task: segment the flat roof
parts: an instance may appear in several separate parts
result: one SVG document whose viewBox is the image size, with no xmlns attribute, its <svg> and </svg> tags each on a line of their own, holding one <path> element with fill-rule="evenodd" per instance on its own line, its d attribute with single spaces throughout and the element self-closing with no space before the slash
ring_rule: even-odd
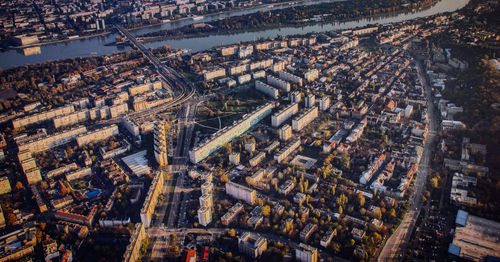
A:
<svg viewBox="0 0 500 262">
<path fill-rule="evenodd" d="M 144 150 L 133 154 L 122 158 L 122 159 L 127 166 L 131 169 L 134 174 L 140 177 L 141 176 L 150 173 L 151 169 L 148 165 L 148 161 L 145 156 L 147 152 L 148 151 Z"/>
<path fill-rule="evenodd" d="M 475 216 L 469 215 L 466 211 L 460 210 L 457 213 L 456 221 L 457 225 L 455 235 L 451 245 L 448 248 L 449 253 L 468 259 L 475 261 L 481 261 L 488 256 L 500 257 L 500 242 L 498 241 L 500 238 L 500 223 Z"/>
<path fill-rule="evenodd" d="M 455 222 L 458 225 L 462 226 L 466 226 L 467 222 L 468 214 L 469 213 L 463 210 L 458 210 Z"/>
</svg>

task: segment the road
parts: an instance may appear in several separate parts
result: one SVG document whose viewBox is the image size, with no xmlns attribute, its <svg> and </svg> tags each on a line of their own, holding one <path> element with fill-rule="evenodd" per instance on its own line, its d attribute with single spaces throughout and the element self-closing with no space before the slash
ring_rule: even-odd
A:
<svg viewBox="0 0 500 262">
<path fill-rule="evenodd" d="M 406 253 L 406 249 L 422 205 L 422 195 L 424 191 L 430 169 L 429 163 L 430 163 L 432 152 L 435 145 L 435 141 L 437 130 L 439 127 L 439 120 L 436 106 L 433 101 L 433 97 L 431 88 L 428 83 L 426 78 L 426 74 L 420 62 L 415 60 L 417 64 L 417 70 L 419 79 L 424 89 L 427 102 L 427 108 L 429 124 L 429 130 L 427 138 L 425 142 L 423 154 L 421 159 L 416 177 L 414 192 L 410 200 L 410 208 L 399 227 L 387 241 L 382 251 L 379 256 L 378 261 L 400 261 Z"/>
<path fill-rule="evenodd" d="M 195 89 L 193 84 L 189 81 L 185 79 L 183 75 L 179 73 L 174 69 L 165 65 L 147 48 L 132 35 L 131 35 L 129 31 L 120 25 L 115 25 L 115 28 L 130 41 L 130 43 L 134 46 L 151 62 L 162 79 L 170 86 L 167 88 L 174 96 L 171 101 L 148 110 L 129 114 L 129 117 L 133 119 L 138 119 L 159 113 L 166 110 L 183 104 L 190 100 L 195 94 Z"/>
<path fill-rule="evenodd" d="M 187 170 L 188 154 L 191 143 L 197 109 L 197 105 L 203 100 L 192 98 L 196 95 L 194 85 L 175 70 L 165 65 L 147 48 L 133 36 L 126 29 L 119 25 L 115 25 L 118 31 L 128 39 L 132 45 L 136 47 L 153 65 L 160 76 L 168 85 L 168 90 L 173 96 L 172 100 L 159 106 L 140 112 L 136 112 L 128 116 L 133 119 L 138 119 L 152 115 L 158 114 L 173 107 L 180 106 L 177 116 L 179 131 L 177 145 L 173 157 L 173 161 L 166 171 L 172 176 L 166 183 L 162 192 L 166 197 L 162 204 L 158 209 L 158 217 L 153 223 L 153 227 L 147 232 L 154 232 L 158 229 L 163 227 L 164 218 L 168 209 L 169 203 L 171 203 L 170 212 L 168 215 L 167 227 L 173 228 L 177 219 L 177 213 L 181 191 L 175 191 L 170 197 L 171 187 L 182 187 Z M 150 261 L 162 261 L 166 251 L 167 243 L 165 238 L 148 234 L 152 244 L 145 260 Z M 176 184 L 172 183 L 176 180 Z"/>
<path fill-rule="evenodd" d="M 178 126 L 179 132 L 177 138 L 177 144 L 174 150 L 173 159 L 168 171 L 172 176 L 164 190 L 164 194 L 168 197 L 159 209 L 158 215 L 158 219 L 148 231 L 148 236 L 152 243 L 151 248 L 146 257 L 146 261 L 162 261 L 168 250 L 168 238 L 164 235 L 160 235 L 154 232 L 161 232 L 166 229 L 175 230 L 177 225 L 179 205 L 183 203 L 180 201 L 181 193 L 189 190 L 183 188 L 184 181 L 186 176 L 188 161 L 188 154 L 191 144 L 195 120 L 196 116 L 197 106 L 202 100 L 195 98 L 189 100 L 183 104 L 177 114 Z M 168 208 L 168 203 L 171 203 L 171 205 L 166 224 L 162 224 Z M 172 196 L 169 194 L 174 186 L 174 191 Z M 176 180 L 176 185 L 171 183 Z M 178 240 L 183 239 L 179 237 Z"/>
<path fill-rule="evenodd" d="M 170 234 L 176 234 L 177 239 L 183 239 L 185 235 L 191 233 L 196 234 L 200 234 L 221 235 L 225 233 L 228 228 L 185 228 L 175 229 L 163 227 L 150 228 L 152 229 L 147 230 L 147 234 L 156 238 L 161 239 L 169 239 Z M 244 229 L 234 228 L 237 234 L 240 235 L 244 232 L 250 232 L 258 234 L 266 238 L 266 239 L 286 244 L 290 244 L 294 248 L 298 248 L 299 243 L 288 239 L 273 233 L 265 233 Z M 322 260 L 333 256 L 326 250 L 320 249 L 318 251 Z M 338 257 L 334 257 L 334 261 L 340 261 L 338 262 L 348 261 Z"/>
<path fill-rule="evenodd" d="M 196 115 L 198 100 L 194 99 L 185 103 L 178 114 L 178 118 L 179 132 L 177 145 L 172 165 L 173 163 L 177 168 L 178 173 L 176 188 L 182 188 L 184 183 L 187 169 L 188 159 L 188 154 L 192 140 L 192 136 L 194 129 L 194 123 Z M 176 223 L 178 215 L 181 191 L 177 190 L 174 190 L 172 205 L 167 223 L 167 227 L 172 228 L 176 227 Z"/>
</svg>

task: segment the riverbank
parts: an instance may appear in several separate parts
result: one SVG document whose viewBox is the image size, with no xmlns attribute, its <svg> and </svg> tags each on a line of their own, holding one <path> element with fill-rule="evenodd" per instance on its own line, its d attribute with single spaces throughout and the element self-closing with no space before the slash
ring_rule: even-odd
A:
<svg viewBox="0 0 500 262">
<path fill-rule="evenodd" d="M 233 9 L 220 11 L 218 12 L 204 14 L 200 14 L 197 16 L 202 16 L 205 18 L 212 18 L 212 17 L 226 14 L 234 12 L 238 12 L 255 10 L 268 7 L 272 8 L 276 6 L 293 5 L 298 6 L 296 5 L 318 2 L 318 3 L 325 2 L 331 2 L 327 0 L 293 0 L 291 1 L 287 1 L 276 3 L 263 4 L 258 6 L 246 7 L 238 7 Z M 133 31 L 153 27 L 159 26 L 172 23 L 176 23 L 181 22 L 187 20 L 192 20 L 193 17 L 184 17 L 176 19 L 165 22 L 162 22 L 151 24 L 136 26 L 127 27 L 128 30 Z M 350 1 L 348 0 L 334 0 L 337 1 Z"/>
<path fill-rule="evenodd" d="M 272 8 L 276 6 L 284 6 L 288 5 L 293 6 L 310 3 L 315 3 L 328 2 L 325 0 L 291 0 L 277 3 L 273 3 L 265 4 L 257 6 L 245 7 L 239 7 L 228 10 L 225 10 L 212 13 L 203 14 L 199 14 L 199 16 L 204 16 L 204 18 L 211 18 L 213 17 L 231 13 L 236 12 L 248 11 L 271 7 Z M 112 33 L 112 30 L 106 30 L 105 32 L 70 38 L 65 39 L 55 40 L 40 42 L 22 46 L 10 46 L 0 51 L 16 50 L 34 47 L 38 47 L 46 45 L 50 45 L 68 42 L 73 41 L 86 39 L 95 37 L 106 36 Z M 192 16 L 188 16 L 168 21 L 169 22 L 161 22 L 143 25 L 127 27 L 127 29 L 133 31 L 170 24 L 191 20 L 195 23 Z M 348 1 L 346 0 L 335 0 L 338 1 Z"/>
<path fill-rule="evenodd" d="M 359 21 L 362 19 L 380 19 L 405 14 L 414 14 L 431 8 L 440 0 L 433 0 L 426 5 L 418 7 L 418 9 L 411 7 L 392 12 L 381 13 L 365 16 L 365 15 L 353 18 L 340 19 L 328 21 L 329 20 L 324 20 L 316 22 L 312 21 L 305 22 L 301 21 L 292 21 L 288 23 L 281 23 L 265 25 L 258 28 L 237 29 L 229 31 L 227 30 L 222 30 L 219 28 L 215 28 L 215 30 L 203 32 L 189 33 L 185 33 L 181 31 L 182 28 L 162 32 L 175 32 L 175 35 L 169 35 L 147 36 L 152 34 L 151 33 L 145 34 L 137 38 L 146 43 L 170 40 L 176 40 L 194 38 L 199 38 L 217 35 L 230 35 L 244 33 L 250 33 L 259 31 L 276 29 L 285 27 L 298 29 L 304 27 L 317 25 L 321 26 Z"/>
<path fill-rule="evenodd" d="M 88 35 L 76 37 L 65 39 L 57 40 L 42 42 L 34 43 L 29 45 L 17 46 L 12 46 L 7 49 L 7 50 L 12 49 L 22 49 L 34 47 L 40 47 L 40 46 L 56 44 L 73 41 L 85 39 L 102 36 L 105 36 L 111 33 L 111 31 L 106 31 L 101 33 Z"/>
<path fill-rule="evenodd" d="M 149 48 L 155 48 L 167 45 L 173 48 L 180 49 L 188 49 L 197 52 L 209 49 L 216 46 L 227 45 L 248 41 L 254 41 L 259 38 L 274 38 L 281 35 L 284 36 L 352 29 L 366 26 L 372 24 L 378 24 L 382 25 L 392 23 L 396 23 L 409 20 L 432 16 L 439 13 L 453 12 L 462 8 L 470 1 L 468 0 L 440 0 L 437 4 L 427 10 L 422 11 L 410 12 L 408 14 L 392 15 L 389 13 L 382 16 L 367 16 L 353 22 L 325 23 L 295 28 L 283 26 L 273 29 L 254 30 L 253 32 L 235 33 L 224 35 L 210 35 L 208 36 L 149 42 L 145 45 Z M 72 41 L 61 43 L 41 46 L 39 52 L 31 55 L 27 55 L 20 49 L 14 49 L 4 52 L 0 52 L 0 69 L 6 69 L 11 67 L 69 58 L 107 55 L 132 49 L 130 46 L 113 46 L 105 45 L 114 42 L 117 34 L 113 33 L 100 37 L 89 38 L 79 41 Z M 148 28 L 143 31 L 144 33 L 158 30 L 158 28 Z M 140 33 L 136 31 L 136 36 Z M 206 18 L 200 21 L 207 20 Z M 178 24 L 172 26 L 178 26 Z"/>
</svg>

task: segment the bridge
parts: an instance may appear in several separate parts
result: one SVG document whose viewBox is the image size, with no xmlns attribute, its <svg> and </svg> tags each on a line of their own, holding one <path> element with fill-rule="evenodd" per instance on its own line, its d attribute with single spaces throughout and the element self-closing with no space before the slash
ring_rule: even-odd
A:
<svg viewBox="0 0 500 262">
<path fill-rule="evenodd" d="M 170 93 L 173 94 L 173 100 L 148 110 L 141 112 L 132 113 L 129 116 L 134 119 L 139 119 L 152 114 L 156 114 L 174 107 L 181 105 L 191 99 L 195 94 L 195 90 L 194 85 L 181 74 L 174 69 L 162 63 L 143 43 L 139 41 L 126 29 L 120 25 L 115 25 L 115 27 L 122 35 L 128 39 L 131 44 L 137 49 L 151 62 L 162 79 L 168 84 Z"/>
</svg>

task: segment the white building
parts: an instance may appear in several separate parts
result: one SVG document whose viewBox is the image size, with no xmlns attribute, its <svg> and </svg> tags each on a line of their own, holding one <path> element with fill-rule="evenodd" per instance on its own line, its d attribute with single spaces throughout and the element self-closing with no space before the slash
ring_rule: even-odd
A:
<svg viewBox="0 0 500 262">
<path fill-rule="evenodd" d="M 197 163 L 205 158 L 231 140 L 240 135 L 256 124 L 272 112 L 274 105 L 273 103 L 268 103 L 259 107 L 253 112 L 249 114 L 244 115 L 242 119 L 234 123 L 230 126 L 218 131 L 211 136 L 209 140 L 199 145 L 192 149 L 189 153 L 190 161 L 193 163 Z"/>
<path fill-rule="evenodd" d="M 92 131 L 81 134 L 76 137 L 76 140 L 79 147 L 91 143 L 104 140 L 108 138 L 119 134 L 118 126 L 114 124 L 109 126 L 105 127 Z"/>
<path fill-rule="evenodd" d="M 274 160 L 275 160 L 279 163 L 285 159 L 286 158 L 299 147 L 301 143 L 300 139 L 292 141 L 283 148 L 276 154 L 274 156 Z"/>
<path fill-rule="evenodd" d="M 290 82 L 298 84 L 300 86 L 301 86 L 303 85 L 303 81 L 301 77 L 294 75 L 285 71 L 280 71 L 279 73 L 279 77 L 284 80 Z"/>
<path fill-rule="evenodd" d="M 306 96 L 305 103 L 306 107 L 308 107 L 309 108 L 314 106 L 316 101 L 315 95 L 311 93 L 310 93 Z"/>
<path fill-rule="evenodd" d="M 258 80 L 256 80 L 255 83 L 255 88 L 259 91 L 273 98 L 274 99 L 278 99 L 279 95 L 279 94 L 278 90 L 269 85 L 266 84 Z"/>
<path fill-rule="evenodd" d="M 292 136 L 292 127 L 290 125 L 286 124 L 287 125 L 283 125 L 279 130 L 279 134 L 280 140 L 285 141 L 291 138 Z"/>
<path fill-rule="evenodd" d="M 225 186 L 227 194 L 237 199 L 242 200 L 252 205 L 255 203 L 256 199 L 256 191 L 253 189 L 237 184 L 233 182 L 229 181 L 230 182 L 227 182 Z"/>
<path fill-rule="evenodd" d="M 309 109 L 303 113 L 292 120 L 292 127 L 294 131 L 299 131 L 301 130 L 315 119 L 318 117 L 318 106 L 317 108 L 316 106 Z"/>
<path fill-rule="evenodd" d="M 311 246 L 307 245 L 303 243 L 300 243 L 298 247 L 297 249 L 296 247 L 296 260 L 300 262 L 317 262 L 318 260 L 318 253 L 317 249 Z"/>
<path fill-rule="evenodd" d="M 229 155 L 229 159 L 230 163 L 231 163 L 235 165 L 239 165 L 240 161 L 240 153 L 234 152 Z"/>
<path fill-rule="evenodd" d="M 201 207 L 203 208 L 198 209 L 198 216 L 199 224 L 206 227 L 206 226 L 212 222 L 212 213 L 211 208 L 205 207 Z"/>
<path fill-rule="evenodd" d="M 285 91 L 286 92 L 290 92 L 291 86 L 290 88 L 290 83 L 275 77 L 271 75 L 267 75 L 267 83 L 271 85 L 281 89 Z"/>
<path fill-rule="evenodd" d="M 168 165 L 167 144 L 168 132 L 169 126 L 167 122 L 165 121 L 159 121 L 155 123 L 154 130 L 154 150 L 155 158 L 157 162 L 160 166 L 164 166 Z"/>
<path fill-rule="evenodd" d="M 291 104 L 275 113 L 271 116 L 271 123 L 273 127 L 277 127 L 279 126 L 291 117 L 298 112 L 298 103 L 294 102 L 296 103 L 291 103 Z"/>
<path fill-rule="evenodd" d="M 313 69 L 309 71 L 304 74 L 304 79 L 308 82 L 314 81 L 314 80 L 318 79 L 319 75 L 319 71 L 317 69 Z"/>
<path fill-rule="evenodd" d="M 322 97 L 319 101 L 319 109 L 322 111 L 327 111 L 330 106 L 330 98 L 327 96 Z"/>
</svg>

